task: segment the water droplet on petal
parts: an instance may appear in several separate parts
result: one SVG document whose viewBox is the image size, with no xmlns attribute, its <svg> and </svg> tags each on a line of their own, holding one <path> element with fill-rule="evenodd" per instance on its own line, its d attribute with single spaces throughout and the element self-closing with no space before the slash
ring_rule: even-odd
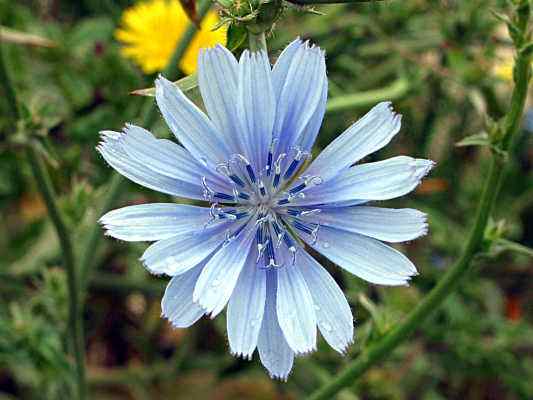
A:
<svg viewBox="0 0 533 400">
<path fill-rule="evenodd" d="M 214 279 L 211 284 L 212 287 L 216 287 L 220 285 L 221 281 L 218 279 Z"/>
<path fill-rule="evenodd" d="M 314 307 L 316 311 L 320 311 L 320 306 L 316 304 L 314 304 Z"/>
<path fill-rule="evenodd" d="M 322 246 L 327 249 L 328 248 L 330 247 L 330 243 L 328 242 L 324 242 L 323 241 Z"/>
<path fill-rule="evenodd" d="M 207 167 L 208 165 L 207 159 L 204 157 L 200 157 L 199 160 L 203 166 Z"/>
</svg>

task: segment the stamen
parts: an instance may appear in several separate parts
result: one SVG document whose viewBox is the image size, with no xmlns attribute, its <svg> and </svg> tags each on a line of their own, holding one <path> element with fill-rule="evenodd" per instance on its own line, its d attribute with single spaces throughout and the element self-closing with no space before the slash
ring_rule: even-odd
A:
<svg viewBox="0 0 533 400">
<path fill-rule="evenodd" d="M 319 185 L 323 183 L 323 179 L 319 176 L 306 176 L 308 177 L 304 177 L 304 181 L 302 183 L 291 189 L 289 191 L 290 194 L 295 194 L 301 191 L 312 184 L 314 186 Z"/>
<path fill-rule="evenodd" d="M 260 191 L 261 196 L 266 196 L 266 192 L 264 184 L 262 180 L 259 180 L 258 185 L 258 187 Z"/>
<path fill-rule="evenodd" d="M 205 176 L 202 176 L 201 181 L 202 179 L 202 185 L 204 190 L 203 193 L 204 199 L 208 201 L 212 201 L 215 193 L 214 190 L 213 190 L 208 186 L 207 181 Z"/>
<path fill-rule="evenodd" d="M 279 185 L 281 174 L 281 163 L 286 156 L 286 153 L 281 153 L 274 164 L 275 173 L 273 181 L 273 187 L 275 188 Z"/>
<path fill-rule="evenodd" d="M 267 158 L 267 163 L 265 168 L 266 170 L 266 175 L 269 176 L 271 175 L 272 168 L 272 164 L 274 151 L 275 144 L 280 140 L 276 138 L 274 138 L 271 143 L 269 148 L 269 152 Z"/>
<path fill-rule="evenodd" d="M 234 201 L 234 197 L 231 195 L 226 194 L 221 192 L 215 192 L 213 197 L 216 198 L 223 200 L 229 200 Z"/>
<path fill-rule="evenodd" d="M 292 254 L 292 264 L 290 265 L 294 265 L 296 260 L 296 257 L 297 249 L 294 244 L 294 242 L 290 237 L 290 236 L 286 234 L 286 235 L 283 236 L 284 242 L 288 249 Z"/>
<path fill-rule="evenodd" d="M 294 158 L 289 165 L 283 177 L 285 181 L 286 180 L 290 179 L 296 170 L 303 158 L 307 157 L 310 154 L 299 149 L 295 149 L 297 150 L 297 152 Z"/>
<path fill-rule="evenodd" d="M 239 154 L 234 154 L 233 156 L 234 160 L 236 158 L 240 160 L 245 166 L 245 168 L 251 181 L 254 185 L 256 181 L 256 177 L 252 167 L 250 163 L 243 155 Z"/>
<path fill-rule="evenodd" d="M 239 186 L 241 187 L 245 187 L 245 183 L 238 175 L 231 171 L 231 169 L 229 165 L 225 163 L 221 163 L 216 166 L 216 171 L 221 174 L 229 178 L 230 179 Z"/>
</svg>

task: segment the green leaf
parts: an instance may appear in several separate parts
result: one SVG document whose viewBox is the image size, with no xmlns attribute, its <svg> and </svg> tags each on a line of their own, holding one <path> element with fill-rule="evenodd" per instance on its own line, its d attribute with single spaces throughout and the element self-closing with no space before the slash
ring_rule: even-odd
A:
<svg viewBox="0 0 533 400">
<path fill-rule="evenodd" d="M 174 83 L 180 90 L 186 94 L 191 91 L 197 88 L 198 84 L 197 76 L 194 72 L 193 74 L 189 75 L 174 82 Z M 150 88 L 134 90 L 130 94 L 134 95 L 155 97 L 155 86 Z"/>
<path fill-rule="evenodd" d="M 457 148 L 458 147 L 475 146 L 489 146 L 491 145 L 490 141 L 489 136 L 486 132 L 482 132 L 480 133 L 468 136 L 464 138 L 460 141 L 456 143 Z"/>
<path fill-rule="evenodd" d="M 233 52 L 239 48 L 245 43 L 247 36 L 247 31 L 245 27 L 241 25 L 231 24 L 228 29 L 227 34 L 227 48 Z"/>
</svg>

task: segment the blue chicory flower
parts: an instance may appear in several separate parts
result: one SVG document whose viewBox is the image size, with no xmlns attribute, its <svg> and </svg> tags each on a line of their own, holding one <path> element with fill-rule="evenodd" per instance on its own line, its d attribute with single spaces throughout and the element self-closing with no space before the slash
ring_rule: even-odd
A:
<svg viewBox="0 0 533 400">
<path fill-rule="evenodd" d="M 239 61 L 223 46 L 202 51 L 199 58 L 198 80 L 208 117 L 174 85 L 162 77 L 156 80 L 156 101 L 166 122 L 181 145 L 165 139 L 158 139 L 141 127 L 128 124 L 123 132 L 104 131 L 98 149 L 107 162 L 120 173 L 140 185 L 178 197 L 210 202 L 210 206 L 159 203 L 130 206 L 109 212 L 100 219 L 109 236 L 126 241 L 155 241 L 140 258 L 150 273 L 172 276 L 162 300 L 162 313 L 177 328 L 189 327 L 204 315 L 216 316 L 227 306 L 227 332 L 232 354 L 250 359 L 257 347 L 261 361 L 271 376 L 285 380 L 291 370 L 294 357 L 316 350 L 316 327 L 333 348 L 342 353 L 353 340 L 353 316 L 343 293 L 332 277 L 307 251 L 305 244 L 346 270 L 371 283 L 389 285 L 405 285 L 416 272 L 415 266 L 401 253 L 382 242 L 400 242 L 412 240 L 427 233 L 426 215 L 416 210 L 379 208 L 365 204 L 370 201 L 391 199 L 411 192 L 434 165 L 432 161 L 402 156 L 359 165 L 353 164 L 388 144 L 400 128 L 401 117 L 393 112 L 389 102 L 380 103 L 331 143 L 316 159 L 306 166 L 325 111 L 328 85 L 323 50 L 296 39 L 284 50 L 272 68 L 265 52 L 244 51 Z"/>
</svg>

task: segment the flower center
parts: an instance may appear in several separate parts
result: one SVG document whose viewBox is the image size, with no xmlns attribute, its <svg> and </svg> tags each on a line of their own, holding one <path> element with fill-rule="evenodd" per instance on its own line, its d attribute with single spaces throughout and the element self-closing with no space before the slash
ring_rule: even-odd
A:
<svg viewBox="0 0 533 400">
<path fill-rule="evenodd" d="M 216 185 L 208 182 L 206 176 L 202 177 L 205 200 L 211 203 L 210 220 L 207 225 L 223 219 L 238 222 L 234 233 L 227 232 L 227 242 L 234 239 L 247 223 L 255 223 L 255 244 L 257 248 L 257 262 L 261 267 L 270 268 L 290 264 L 294 264 L 298 247 L 294 233 L 308 235 L 312 242 L 316 241 L 320 224 L 311 220 L 321 210 L 298 206 L 295 201 L 305 198 L 304 189 L 321 184 L 323 179 L 318 176 L 297 176 L 305 160 L 310 154 L 298 148 L 292 149 L 290 158 L 285 152 L 274 157 L 274 141 L 263 169 L 257 172 L 247 158 L 241 154 L 234 154 L 229 161 L 217 165 L 216 171 L 232 184 L 231 194 L 226 190 L 217 190 Z M 301 180 L 296 185 L 291 185 L 297 180 Z"/>
</svg>

